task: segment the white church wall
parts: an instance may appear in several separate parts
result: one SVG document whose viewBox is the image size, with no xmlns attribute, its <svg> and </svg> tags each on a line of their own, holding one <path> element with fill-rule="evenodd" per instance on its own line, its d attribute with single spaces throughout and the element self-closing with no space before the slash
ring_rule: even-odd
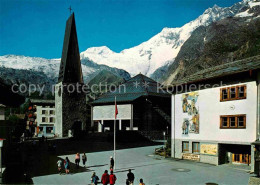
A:
<svg viewBox="0 0 260 185">
<path fill-rule="evenodd" d="M 102 106 L 94 106 L 93 109 L 93 120 L 111 120 L 115 119 L 115 105 L 104 105 Z M 117 105 L 118 111 L 117 119 L 131 119 L 131 104 L 127 104 L 123 105 Z"/>
<path fill-rule="evenodd" d="M 227 87 L 231 87 L 229 86 L 225 86 L 207 89 L 196 91 L 198 94 L 198 98 L 196 103 L 196 107 L 199 113 L 199 128 L 198 133 L 193 133 L 183 134 L 182 125 L 183 127 L 183 121 L 186 116 L 183 112 L 182 103 L 182 95 L 187 93 L 172 95 L 172 137 L 178 140 L 210 141 L 232 143 L 244 143 L 248 144 L 256 140 L 256 116 L 257 108 L 257 89 L 256 82 L 250 82 L 246 83 L 240 84 L 235 84 L 230 86 L 240 85 L 247 85 L 247 94 L 246 99 L 220 102 L 220 88 Z M 220 129 L 220 115 L 236 115 L 238 114 L 246 114 L 246 129 Z"/>
<path fill-rule="evenodd" d="M 59 88 L 62 86 L 62 82 L 61 82 L 56 85 L 55 86 L 55 111 L 56 119 L 55 132 L 58 137 L 62 137 L 62 94 L 63 93 L 59 92 Z"/>
</svg>

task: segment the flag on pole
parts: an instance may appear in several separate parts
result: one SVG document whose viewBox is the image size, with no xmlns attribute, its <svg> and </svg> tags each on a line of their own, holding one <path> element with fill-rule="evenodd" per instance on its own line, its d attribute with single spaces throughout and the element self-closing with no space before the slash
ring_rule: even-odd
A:
<svg viewBox="0 0 260 185">
<path fill-rule="evenodd" d="M 116 96 L 115 98 L 115 120 L 117 117 L 118 111 L 116 101 Z"/>
</svg>

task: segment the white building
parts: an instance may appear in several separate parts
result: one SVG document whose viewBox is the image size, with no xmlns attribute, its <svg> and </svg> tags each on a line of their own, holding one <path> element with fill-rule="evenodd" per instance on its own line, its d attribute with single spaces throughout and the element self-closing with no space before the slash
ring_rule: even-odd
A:
<svg viewBox="0 0 260 185">
<path fill-rule="evenodd" d="M 33 120 L 28 120 L 29 124 L 28 122 L 29 127 L 31 125 L 35 125 L 35 127 L 34 131 L 38 136 L 39 137 L 43 136 L 43 135 L 47 137 L 54 137 L 55 133 L 56 135 L 55 129 L 56 125 L 55 106 L 55 101 L 53 100 L 37 100 L 33 99 L 29 101 L 31 101 L 32 111 L 34 113 L 32 113 L 34 117 L 34 122 L 31 124 L 29 123 Z"/>
<path fill-rule="evenodd" d="M 253 171 L 254 166 L 254 156 L 255 146 L 251 144 L 259 139 L 260 91 L 260 56 L 256 56 L 248 59 L 237 61 L 208 69 L 202 71 L 186 78 L 182 82 L 171 87 L 171 91 L 174 89 L 172 97 L 172 157 L 193 160 L 217 165 L 227 163 L 251 165 Z"/>
</svg>

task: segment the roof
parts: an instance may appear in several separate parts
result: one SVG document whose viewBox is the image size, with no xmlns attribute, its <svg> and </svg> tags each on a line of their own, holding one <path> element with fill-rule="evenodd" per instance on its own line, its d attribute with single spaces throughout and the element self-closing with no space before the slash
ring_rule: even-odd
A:
<svg viewBox="0 0 260 185">
<path fill-rule="evenodd" d="M 202 70 L 179 81 L 175 83 L 172 84 L 174 85 L 179 85 L 184 84 L 201 81 L 209 79 L 217 78 L 218 77 L 230 75 L 247 71 L 253 70 L 260 69 L 260 55 L 259 55 L 252 57 L 227 63 L 222 65 L 215 66 L 204 70 Z"/>
<path fill-rule="evenodd" d="M 62 55 L 59 74 L 58 81 L 58 82 L 71 83 L 75 83 L 80 82 L 78 83 L 83 83 L 83 78 L 81 65 L 80 58 L 78 43 L 77 36 L 75 18 L 74 13 L 72 13 L 72 14 L 68 19 L 66 23 L 66 27 L 63 45 Z"/>
<path fill-rule="evenodd" d="M 45 105 L 50 104 L 55 104 L 55 100 L 51 100 L 37 99 L 30 99 L 31 104 L 39 105 L 42 104 L 47 104 Z"/>
<path fill-rule="evenodd" d="M 148 77 L 141 74 L 139 74 L 124 83 L 118 86 L 114 92 L 109 92 L 103 95 L 93 102 L 93 104 L 111 103 L 115 101 L 115 96 L 117 102 L 129 102 L 133 101 L 138 98 L 144 96 L 150 96 L 148 95 L 155 96 L 161 96 L 168 97 L 171 95 L 159 88 L 160 84 Z"/>
</svg>

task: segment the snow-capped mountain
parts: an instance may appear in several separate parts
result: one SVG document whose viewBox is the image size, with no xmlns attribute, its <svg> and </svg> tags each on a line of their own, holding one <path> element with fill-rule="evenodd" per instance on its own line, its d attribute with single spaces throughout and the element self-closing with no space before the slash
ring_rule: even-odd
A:
<svg viewBox="0 0 260 185">
<path fill-rule="evenodd" d="M 41 79 L 43 79 L 51 84 L 53 84 L 57 82 L 58 75 L 60 66 L 60 59 L 49 59 L 34 57 L 30 57 L 14 55 L 7 55 L 3 56 L 0 56 L 0 77 L 5 78 L 12 83 L 16 83 L 21 78 L 25 78 L 24 81 L 27 81 L 29 83 L 34 83 L 32 76 L 36 76 L 33 78 L 37 78 L 37 74 L 42 75 Z M 130 77 L 129 73 L 125 71 L 120 69 L 114 68 L 104 65 L 100 65 L 86 59 L 81 59 L 82 66 L 82 70 L 85 83 L 89 82 L 96 75 L 101 71 L 105 70 L 109 71 L 118 76 L 125 79 L 129 79 Z M 13 69 L 17 70 L 17 76 L 11 74 L 9 69 Z M 26 75 L 22 76 L 26 71 L 30 72 L 30 77 L 26 78 Z"/>
<path fill-rule="evenodd" d="M 208 8 L 201 16 L 179 28 L 165 28 L 159 33 L 147 41 L 135 47 L 123 50 L 119 53 L 113 52 L 107 46 L 99 47 L 92 47 L 81 53 L 81 59 L 84 81 L 87 82 L 101 71 L 103 70 L 107 70 L 125 79 L 129 79 L 131 74 L 132 76 L 141 72 L 142 73 L 149 76 L 155 76 L 159 77 L 162 75 L 162 71 L 166 71 L 169 65 L 173 63 L 175 58 L 176 57 L 185 41 L 190 37 L 194 30 L 200 26 L 206 26 L 221 19 L 232 16 L 250 16 L 252 13 L 247 9 L 252 8 L 256 8 L 254 7 L 260 3 L 252 0 L 244 0 L 244 1 L 237 3 L 230 7 L 219 7 L 215 4 L 212 8 Z M 47 80 L 51 85 L 57 80 L 59 69 L 60 59 L 48 59 L 33 57 L 29 57 L 13 55 L 7 55 L 3 56 L 0 56 L 0 77 L 5 78 L 8 74 L 8 80 L 12 82 L 17 80 L 21 74 L 25 74 L 26 71 L 30 71 L 28 83 L 32 83 L 33 75 L 36 78 L 37 73 L 41 72 L 41 79 L 49 78 Z M 16 80 L 12 75 L 13 70 L 8 70 L 6 68 L 18 70 Z"/>
<path fill-rule="evenodd" d="M 209 8 L 200 16 L 196 19 L 188 23 L 181 27 L 177 28 L 165 28 L 159 33 L 147 41 L 137 46 L 132 48 L 126 49 L 118 53 L 111 51 L 108 47 L 104 46 L 100 47 L 92 47 L 81 53 L 81 59 L 87 58 L 93 61 L 98 64 L 104 64 L 112 67 L 116 67 L 128 71 L 132 76 L 140 72 L 146 75 L 150 76 L 159 68 L 163 66 L 171 64 L 174 60 L 183 44 L 190 36 L 193 31 L 200 26 L 206 26 L 213 22 L 227 17 L 236 15 L 237 13 L 241 12 L 244 7 L 248 6 L 248 0 L 244 0 L 244 1 L 237 3 L 230 7 L 225 7 L 223 8 L 215 5 L 211 8 Z"/>
</svg>

